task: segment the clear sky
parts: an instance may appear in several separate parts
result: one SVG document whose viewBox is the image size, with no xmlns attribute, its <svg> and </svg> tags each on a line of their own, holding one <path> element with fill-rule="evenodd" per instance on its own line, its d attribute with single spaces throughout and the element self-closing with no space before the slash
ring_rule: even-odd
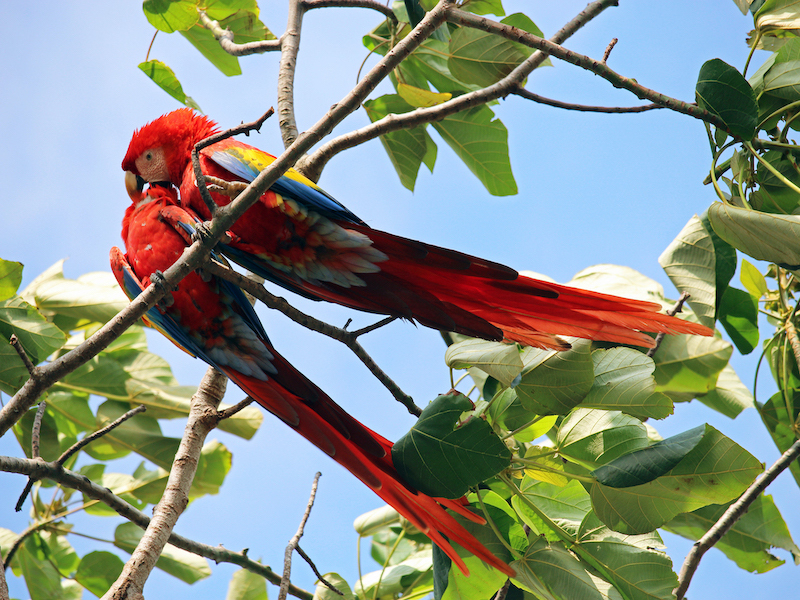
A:
<svg viewBox="0 0 800 600">
<path fill-rule="evenodd" d="M 423 169 L 413 194 L 402 188 L 378 140 L 340 155 L 330 162 L 319 183 L 372 226 L 566 280 L 579 270 L 596 263 L 626 264 L 663 283 L 670 296 L 677 296 L 656 259 L 692 215 L 704 211 L 714 199 L 713 190 L 701 184 L 711 162 L 704 128 L 698 121 L 663 110 L 633 115 L 602 115 L 566 112 L 509 96 L 494 109 L 506 125 L 519 195 L 503 198 L 491 197 L 442 142 L 434 176 Z M 120 244 L 120 220 L 128 202 L 119 165 L 135 128 L 179 106 L 135 68 L 144 58 L 153 33 L 137 2 L 40 3 L 6 5 L 0 102 L 0 167 L 4 212 L 0 257 L 25 263 L 23 285 L 59 259 L 66 258 L 67 277 L 108 269 L 108 248 Z M 218 436 L 234 453 L 234 466 L 219 496 L 198 499 L 180 521 L 176 531 L 203 542 L 235 549 L 250 548 L 250 555 L 280 570 L 285 544 L 294 533 L 305 506 L 314 472 L 323 471 L 317 502 L 301 545 L 323 572 L 340 571 L 352 584 L 356 577 L 356 537 L 351 524 L 358 515 L 380 505 L 379 499 L 331 460 L 268 415 L 262 429 L 250 443 L 220 432 Z M 741 69 L 747 54 L 744 38 L 753 23 L 728 0 L 714 2 L 622 0 L 620 7 L 610 9 L 568 41 L 567 47 L 599 59 L 612 37 L 620 38 L 608 66 L 662 93 L 691 102 L 701 63 L 716 56 Z M 360 420 L 392 440 L 402 435 L 414 421 L 343 346 L 306 331 L 278 314 L 259 311 L 277 349 Z M 360 40 L 381 18 L 365 9 L 311 11 L 304 20 L 296 83 L 298 127 L 307 129 L 351 88 L 366 52 Z M 255 119 L 276 102 L 277 53 L 241 59 L 244 76 L 226 79 L 179 35 L 158 34 L 150 56 L 167 62 L 202 109 L 224 127 Z M 439 334 L 399 322 L 367 336 L 365 348 L 421 406 L 450 387 Z M 758 577 L 741 571 L 715 550 L 706 555 L 689 591 L 690 597 L 762 598 L 796 587 L 799 573 L 791 563 Z M 640 101 L 595 76 L 559 62 L 530 76 L 527 88 L 547 97 L 584 104 L 633 105 Z M 770 464 L 779 456 L 753 409 L 732 421 L 694 403 L 676 406 L 676 416 L 654 426 L 666 437 L 707 421 Z M 145 591 L 152 599 L 170 594 L 223 598 L 233 566 L 212 566 L 215 575 L 191 588 L 157 571 Z M 504 1 L 508 13 L 525 11 L 548 36 L 585 7 L 585 2 Z M 196 384 L 206 367 L 153 334 L 150 347 L 167 359 L 182 384 Z M 28 506 L 16 515 L 12 508 L 25 479 L 4 474 L 0 486 L 0 526 L 19 531 L 26 527 Z M 800 537 L 797 487 L 786 473 L 770 488 L 792 531 Z M 352 316 L 355 328 L 373 322 L 371 316 L 288 296 L 299 308 L 340 326 Z M 287 20 L 284 0 L 262 0 L 262 20 L 279 36 Z M 79 531 L 110 539 L 118 519 L 77 519 Z M 282 148 L 275 118 L 250 142 L 276 153 Z M 668 552 L 678 568 L 690 547 L 690 542 L 667 535 Z M 752 386 L 754 359 L 733 360 L 742 381 Z M 313 574 L 298 560 L 293 568 L 298 586 L 313 588 Z M 361 110 L 335 129 L 338 134 L 369 122 Z M 20 454 L 15 440 L 0 439 L 0 454 Z M 11 577 L 12 597 L 27 598 L 27 590 Z M 774 391 L 765 372 L 759 398 L 764 400 Z M 98 545 L 72 537 L 81 555 Z M 237 402 L 243 394 L 230 385 L 228 400 Z M 180 435 L 181 422 L 164 427 L 170 434 Z M 755 56 L 753 72 L 766 56 Z"/>
</svg>

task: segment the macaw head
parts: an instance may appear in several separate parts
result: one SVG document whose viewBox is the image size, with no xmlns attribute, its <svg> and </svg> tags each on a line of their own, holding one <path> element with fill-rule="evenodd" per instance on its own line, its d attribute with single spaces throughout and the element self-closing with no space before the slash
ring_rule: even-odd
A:
<svg viewBox="0 0 800 600">
<path fill-rule="evenodd" d="M 180 186 L 184 172 L 191 159 L 191 152 L 195 144 L 218 131 L 216 123 L 189 108 L 182 108 L 162 116 L 134 132 L 125 157 L 121 166 L 126 173 L 126 188 L 133 199 L 132 188 L 140 193 L 146 183 Z"/>
</svg>

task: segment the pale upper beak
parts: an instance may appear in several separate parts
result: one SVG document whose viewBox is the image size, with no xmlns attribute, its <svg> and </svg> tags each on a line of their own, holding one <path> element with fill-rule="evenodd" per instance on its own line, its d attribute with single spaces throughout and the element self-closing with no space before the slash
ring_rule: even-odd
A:
<svg viewBox="0 0 800 600">
<path fill-rule="evenodd" d="M 145 183 L 144 179 L 130 171 L 125 171 L 125 184 L 126 190 L 131 200 L 135 202 L 140 199 Z"/>
</svg>

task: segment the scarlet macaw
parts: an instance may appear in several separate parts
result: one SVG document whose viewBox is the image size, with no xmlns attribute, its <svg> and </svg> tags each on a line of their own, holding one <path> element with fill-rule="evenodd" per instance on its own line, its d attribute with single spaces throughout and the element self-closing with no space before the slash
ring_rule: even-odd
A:
<svg viewBox="0 0 800 600">
<path fill-rule="evenodd" d="M 365 311 L 416 320 L 426 326 L 490 340 L 506 340 L 543 348 L 567 349 L 570 345 L 558 336 L 563 335 L 650 347 L 655 343 L 645 332 L 713 334 L 704 326 L 659 313 L 660 305 L 564 286 L 523 276 L 503 265 L 373 229 L 310 180 L 294 170 L 287 171 L 231 229 L 235 240 L 219 249 L 230 258 L 259 275 L 308 298 L 329 301 Z M 200 195 L 191 163 L 191 151 L 196 143 L 217 132 L 217 124 L 185 107 L 161 117 L 135 132 L 121 167 L 136 176 L 141 189 L 145 183 L 168 182 L 180 189 L 181 203 L 206 219 L 211 216 Z M 226 181 L 251 182 L 275 157 L 237 140 L 226 139 L 203 149 L 199 155 L 203 173 Z M 211 193 L 218 205 L 230 203 L 229 195 Z"/>
<path fill-rule="evenodd" d="M 447 512 L 446 507 L 474 522 L 483 523 L 484 519 L 467 509 L 463 500 L 436 499 L 415 490 L 402 480 L 392 464 L 391 443 L 353 418 L 274 350 L 255 312 L 240 289 L 216 276 L 206 280 L 192 272 L 180 282 L 168 307 L 165 302 L 147 312 L 147 320 L 182 349 L 220 370 L 256 401 L 346 468 L 430 538 L 468 575 L 467 567 L 449 542 L 455 542 L 509 576 L 515 576 L 513 569 L 496 557 Z M 145 193 L 132 191 L 132 203 L 124 214 L 122 234 L 128 254 L 115 247 L 110 254 L 112 268 L 122 289 L 132 300 L 149 284 L 152 274 L 168 269 L 182 254 L 196 223 L 196 217 L 177 205 L 177 192 L 172 188 L 150 186 Z"/>
</svg>

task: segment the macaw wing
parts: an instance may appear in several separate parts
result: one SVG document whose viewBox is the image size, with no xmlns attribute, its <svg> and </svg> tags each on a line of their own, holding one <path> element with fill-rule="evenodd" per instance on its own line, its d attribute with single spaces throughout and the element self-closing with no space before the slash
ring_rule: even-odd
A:
<svg viewBox="0 0 800 600">
<path fill-rule="evenodd" d="M 363 221 L 313 182 L 291 168 L 273 184 L 270 189 L 284 197 L 296 200 L 308 208 L 329 218 L 363 224 Z M 276 159 L 272 155 L 254 148 L 233 146 L 221 150 L 217 150 L 210 154 L 210 159 L 218 165 L 248 182 L 252 182 L 260 172 L 270 165 Z"/>
</svg>

